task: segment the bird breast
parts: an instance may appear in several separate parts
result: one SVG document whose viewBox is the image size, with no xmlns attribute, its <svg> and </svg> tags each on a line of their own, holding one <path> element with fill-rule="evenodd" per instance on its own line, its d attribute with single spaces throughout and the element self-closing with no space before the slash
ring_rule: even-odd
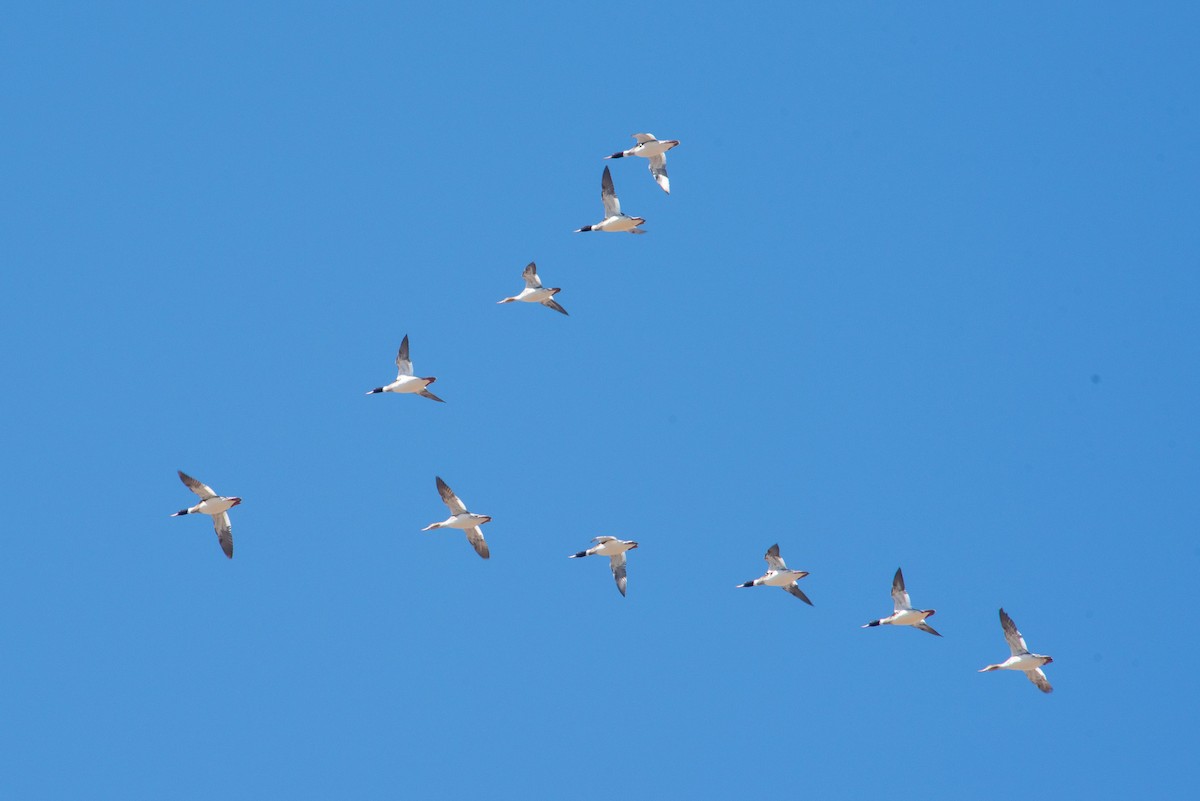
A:
<svg viewBox="0 0 1200 801">
<path fill-rule="evenodd" d="M 196 508 L 197 512 L 209 515 L 218 515 L 232 508 L 235 504 L 231 498 L 219 497 L 215 497 L 201 501 Z"/>
</svg>

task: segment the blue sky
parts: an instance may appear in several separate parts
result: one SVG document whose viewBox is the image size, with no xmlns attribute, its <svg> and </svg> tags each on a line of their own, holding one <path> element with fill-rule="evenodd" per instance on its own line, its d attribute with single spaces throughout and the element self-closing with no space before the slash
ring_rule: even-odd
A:
<svg viewBox="0 0 1200 801">
<path fill-rule="evenodd" d="M 2 798 L 713 798 L 754 792 L 849 800 L 899 792 L 924 799 L 992 798 L 1022 786 L 1059 797 L 1178 797 L 1192 791 L 1198 650 L 1188 622 L 1197 566 L 1199 127 L 1195 6 L 836 3 L 727 5 L 665 2 L 653 7 L 334 4 L 33 4 L 9 10 L 0 40 L 3 272 L 5 530 L 0 787 Z M 225 560 L 207 519 L 167 517 L 192 499 L 174 474 L 180 468 L 245 502 L 233 512 L 236 559 Z M 995 610 L 1004 605 L 1037 651 L 1055 656 L 1050 697 L 1016 674 L 975 672 L 1007 654 Z M 478 560 L 460 535 L 419 530 L 443 516 L 435 474 L 488 515 L 492 560 Z M 895 567 L 945 638 L 858 626 L 887 612 Z M 641 160 L 601 161 L 640 130 L 683 141 L 670 155 L 672 195 L 658 190 Z M 362 393 L 388 380 L 402 336 L 446 403 Z M 812 609 L 772 589 L 739 590 L 773 542 L 805 578 Z M 626 212 L 646 217 L 647 236 L 570 233 L 600 218 L 599 178 L 608 162 Z M 639 540 L 622 600 L 602 559 L 566 560 L 600 533 Z M 531 259 L 571 315 L 494 302 L 515 292 Z"/>
</svg>

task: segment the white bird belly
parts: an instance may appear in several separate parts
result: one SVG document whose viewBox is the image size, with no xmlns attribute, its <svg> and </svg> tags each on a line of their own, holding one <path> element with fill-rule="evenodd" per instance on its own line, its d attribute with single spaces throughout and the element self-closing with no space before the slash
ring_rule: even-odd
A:
<svg viewBox="0 0 1200 801">
<path fill-rule="evenodd" d="M 429 382 L 422 378 L 411 376 L 405 376 L 384 387 L 384 392 L 405 393 L 416 393 L 421 391 L 427 387 Z"/>
<path fill-rule="evenodd" d="M 605 219 L 598 225 L 592 227 L 602 231 L 611 232 L 622 232 L 631 230 L 639 224 L 635 219 L 627 216 L 613 216 Z"/>
<path fill-rule="evenodd" d="M 784 570 L 786 571 L 779 571 L 774 574 L 767 577 L 763 580 L 763 584 L 774 587 L 785 587 L 790 585 L 803 576 L 802 572 L 798 571 Z"/>
<path fill-rule="evenodd" d="M 670 150 L 674 145 L 673 143 L 669 144 L 663 141 L 657 141 L 641 145 L 635 148 L 637 156 L 649 158 L 663 154 Z"/>
<path fill-rule="evenodd" d="M 550 289 L 544 287 L 539 289 L 525 289 L 517 299 L 524 302 L 532 302 L 539 303 L 553 297 L 555 293 Z"/>
<path fill-rule="evenodd" d="M 490 517 L 469 513 L 464 513 L 452 517 L 447 521 L 446 526 L 458 529 L 468 529 L 476 527 L 490 521 Z"/>
<path fill-rule="evenodd" d="M 196 508 L 197 512 L 209 515 L 218 515 L 232 508 L 235 504 L 229 498 L 212 498 L 201 501 Z"/>
<path fill-rule="evenodd" d="M 914 625 L 924 620 L 926 615 L 923 611 L 913 610 L 905 610 L 900 612 L 896 612 L 887 622 L 894 625 Z"/>
</svg>

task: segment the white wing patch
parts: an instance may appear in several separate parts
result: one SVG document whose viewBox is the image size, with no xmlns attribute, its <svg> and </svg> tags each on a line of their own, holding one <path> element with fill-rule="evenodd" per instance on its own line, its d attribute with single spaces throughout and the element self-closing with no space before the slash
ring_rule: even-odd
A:
<svg viewBox="0 0 1200 801">
<path fill-rule="evenodd" d="M 780 554 L 779 548 L 778 544 L 774 544 L 769 548 L 764 557 L 770 570 L 778 571 L 786 569 L 786 565 Z"/>
<path fill-rule="evenodd" d="M 532 261 L 524 270 L 522 274 L 526 287 L 532 289 L 541 288 L 542 285 L 536 271 L 536 264 Z"/>
<path fill-rule="evenodd" d="M 181 480 L 186 486 L 202 500 L 206 500 L 210 498 L 216 497 L 216 493 L 208 486 L 186 474 L 181 471 L 177 471 Z"/>
<path fill-rule="evenodd" d="M 1039 668 L 1026 672 L 1027 677 L 1044 693 L 1051 693 L 1053 689 L 1044 672 Z"/>
<path fill-rule="evenodd" d="M 902 571 L 898 568 L 893 581 L 892 594 L 895 612 L 907 611 L 912 609 L 910 599 L 905 587 Z"/>
<path fill-rule="evenodd" d="M 1026 644 L 1015 624 L 1005 611 L 1001 607 L 1000 612 L 1000 617 L 1006 640 L 1010 647 L 1011 652 L 1013 656 L 1018 656 L 1029 652 Z"/>
<path fill-rule="evenodd" d="M 409 356 L 409 342 L 407 334 L 401 343 L 396 360 L 398 371 L 397 378 L 413 375 L 413 369 L 411 360 Z"/>
<path fill-rule="evenodd" d="M 490 558 L 490 550 L 485 540 L 480 527 L 477 526 L 466 530 L 466 535 L 468 540 L 480 557 L 486 559 Z"/>
<path fill-rule="evenodd" d="M 666 193 L 670 194 L 670 184 L 667 172 L 665 153 L 650 157 L 649 162 L 649 169 L 656 182 Z"/>
<path fill-rule="evenodd" d="M 467 510 L 465 506 L 446 483 L 439 477 L 435 477 L 438 491 L 440 496 L 453 515 L 464 514 Z"/>
<path fill-rule="evenodd" d="M 223 512 L 218 515 L 213 516 L 214 527 L 218 537 L 222 550 L 228 558 L 232 559 L 233 555 L 233 544 L 230 518 L 226 512 Z"/>
<path fill-rule="evenodd" d="M 610 557 L 610 565 L 618 588 L 623 597 L 626 595 L 627 580 L 626 567 L 626 553 L 624 552 Z"/>
<path fill-rule="evenodd" d="M 620 203 L 616 195 L 610 171 L 608 167 L 606 166 L 602 175 L 602 200 L 606 218 L 621 215 Z"/>
</svg>

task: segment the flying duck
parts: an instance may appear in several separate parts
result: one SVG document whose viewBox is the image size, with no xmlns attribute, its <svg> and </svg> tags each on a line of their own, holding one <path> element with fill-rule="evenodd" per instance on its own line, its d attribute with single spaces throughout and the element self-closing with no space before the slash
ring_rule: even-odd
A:
<svg viewBox="0 0 1200 801">
<path fill-rule="evenodd" d="M 365 395 L 388 392 L 397 393 L 415 393 L 432 400 L 440 402 L 445 402 L 441 398 L 428 391 L 427 387 L 436 381 L 436 377 L 415 377 L 409 353 L 409 340 L 406 334 L 398 351 L 396 362 L 398 372 L 396 380 L 385 386 L 378 387 L 369 391 Z"/>
<path fill-rule="evenodd" d="M 657 140 L 652 133 L 639 133 L 632 136 L 638 142 L 633 148 L 604 157 L 609 160 L 633 155 L 649 159 L 649 169 L 654 179 L 664 192 L 670 194 L 670 187 L 666 164 L 666 152 L 680 144 L 679 140 Z"/>
<path fill-rule="evenodd" d="M 878 619 L 862 626 L 863 628 L 886 625 L 911 626 L 937 636 L 942 636 L 925 622 L 926 618 L 935 614 L 935 610 L 921 610 L 913 609 L 905 585 L 901 569 L 898 568 L 894 577 L 891 594 L 894 602 L 894 613 L 886 618 Z"/>
<path fill-rule="evenodd" d="M 451 512 L 450 517 L 443 521 L 432 523 L 421 530 L 427 531 L 444 527 L 456 528 L 465 531 L 468 540 L 480 557 L 486 559 L 490 558 L 490 550 L 479 527 L 493 520 L 490 516 L 468 512 L 466 506 L 440 477 L 435 477 L 438 493 Z"/>
<path fill-rule="evenodd" d="M 543 287 L 537 274 L 536 263 L 530 262 L 525 268 L 522 274 L 525 283 L 525 287 L 518 295 L 505 298 L 497 303 L 502 304 L 519 301 L 538 303 L 566 315 L 568 314 L 564 308 L 553 299 L 554 295 L 560 292 L 562 288 L 549 288 Z"/>
<path fill-rule="evenodd" d="M 570 555 L 569 558 L 580 558 L 593 555 L 605 556 L 609 557 L 611 569 L 617 586 L 622 596 L 626 595 L 627 580 L 626 571 L 626 552 L 640 546 L 636 541 L 626 541 L 610 536 L 599 536 L 591 540 L 598 544 L 586 550 Z"/>
<path fill-rule="evenodd" d="M 778 544 L 774 544 L 769 548 L 764 557 L 768 565 L 768 570 L 762 577 L 737 585 L 738 589 L 759 586 L 765 586 L 778 587 L 811 606 L 812 602 L 798 586 L 796 582 L 810 574 L 805 571 L 789 570 L 781 557 Z"/>
<path fill-rule="evenodd" d="M 1012 620 L 1001 607 L 999 613 L 1002 626 L 1012 655 L 1002 663 L 989 665 L 978 672 L 986 672 L 1003 669 L 1024 671 L 1028 679 L 1044 693 L 1051 693 L 1053 689 L 1041 667 L 1053 662 L 1053 657 L 1031 653 L 1027 647 L 1023 637 Z"/>
<path fill-rule="evenodd" d="M 179 516 L 198 513 L 211 516 L 221 547 L 227 557 L 233 559 L 233 543 L 228 510 L 243 502 L 240 497 L 219 496 L 208 486 L 189 476 L 181 471 L 177 471 L 182 482 L 201 499 L 196 505 L 179 511 L 169 516 Z"/>
<path fill-rule="evenodd" d="M 575 232 L 600 231 L 615 232 L 627 232 L 635 234 L 644 234 L 644 230 L 636 227 L 645 223 L 645 218 L 631 217 L 621 212 L 620 203 L 616 195 L 609 168 L 605 166 L 602 176 L 602 200 L 606 217 L 599 223 L 575 229 Z"/>
</svg>

